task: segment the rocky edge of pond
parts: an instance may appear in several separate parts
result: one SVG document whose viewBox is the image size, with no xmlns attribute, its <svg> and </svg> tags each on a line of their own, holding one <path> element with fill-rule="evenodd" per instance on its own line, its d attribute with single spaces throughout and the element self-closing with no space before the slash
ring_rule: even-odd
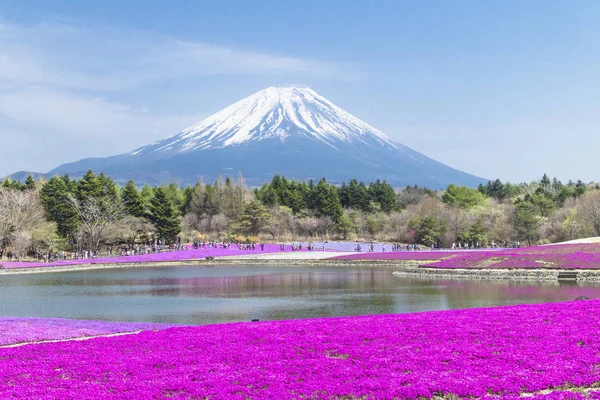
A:
<svg viewBox="0 0 600 400">
<path fill-rule="evenodd" d="M 430 268 L 418 266 L 405 266 L 404 268 L 394 271 L 393 274 L 399 276 L 407 276 L 429 278 L 460 279 L 491 280 L 526 280 L 549 281 L 563 280 L 590 281 L 600 281 L 600 270 L 547 269 L 478 269 L 472 268 L 468 269 L 452 268 Z"/>
</svg>

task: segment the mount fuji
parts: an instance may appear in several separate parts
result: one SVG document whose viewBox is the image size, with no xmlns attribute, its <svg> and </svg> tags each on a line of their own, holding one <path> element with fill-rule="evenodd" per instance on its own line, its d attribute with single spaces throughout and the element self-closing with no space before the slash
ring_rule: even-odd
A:
<svg viewBox="0 0 600 400">
<path fill-rule="evenodd" d="M 221 176 L 233 176 L 241 172 L 250 186 L 258 186 L 278 174 L 297 179 L 319 179 L 323 177 L 334 183 L 354 178 L 368 182 L 380 179 L 398 187 L 415 184 L 437 189 L 452 183 L 473 187 L 485 180 L 451 168 L 392 140 L 386 135 L 335 105 L 309 88 L 293 87 L 270 87 L 239 101 L 173 136 L 136 149 L 129 153 L 105 158 L 90 158 L 62 165 L 44 175 L 50 176 L 67 173 L 73 176 L 81 176 L 86 170 L 103 171 L 118 182 L 134 179 L 137 183 L 158 184 L 174 180 L 182 184 L 192 184 L 202 178 L 209 182 Z"/>
</svg>

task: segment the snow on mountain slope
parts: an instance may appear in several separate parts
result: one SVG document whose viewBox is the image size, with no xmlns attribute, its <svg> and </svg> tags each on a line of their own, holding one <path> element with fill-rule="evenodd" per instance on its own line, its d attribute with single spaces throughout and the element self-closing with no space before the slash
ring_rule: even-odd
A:
<svg viewBox="0 0 600 400">
<path fill-rule="evenodd" d="M 289 87 L 271 87 L 254 94 L 214 114 L 203 121 L 186 129 L 174 136 L 134 150 L 130 155 L 172 155 L 200 150 L 216 149 L 275 138 L 284 142 L 290 135 L 314 139 L 336 148 L 341 144 L 356 146 L 362 145 L 402 149 L 385 135 L 332 103 L 309 88 Z"/>
<path fill-rule="evenodd" d="M 369 182 L 380 179 L 398 187 L 415 184 L 435 189 L 444 188 L 450 183 L 475 187 L 485 179 L 456 170 L 398 143 L 330 102 L 310 89 L 294 87 L 272 87 L 256 93 L 230 106 L 174 136 L 137 149 L 133 152 L 105 158 L 89 158 L 61 165 L 45 174 L 49 176 L 68 174 L 73 177 L 81 177 L 88 169 L 102 171 L 122 184 L 132 179 L 139 184 L 149 183 L 155 185 L 176 180 L 183 185 L 194 185 L 200 178 L 209 183 L 223 176 L 234 176 L 241 172 L 249 185 L 260 186 L 278 173 L 291 179 L 316 180 L 326 177 L 330 182 L 339 183 L 353 179 Z"/>
</svg>

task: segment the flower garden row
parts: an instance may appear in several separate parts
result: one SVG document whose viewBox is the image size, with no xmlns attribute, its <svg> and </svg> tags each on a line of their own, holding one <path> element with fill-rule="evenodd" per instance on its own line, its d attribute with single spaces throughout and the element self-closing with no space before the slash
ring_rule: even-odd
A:
<svg viewBox="0 0 600 400">
<path fill-rule="evenodd" d="M 206 248 L 170 251 L 132 256 L 125 256 L 72 260 L 58 261 L 50 263 L 24 262 L 6 262 L 0 263 L 5 268 L 49 267 L 89 264 L 109 264 L 132 263 L 144 263 L 161 262 L 178 261 L 198 259 L 203 259 L 207 257 L 216 257 L 255 254 L 279 252 L 279 245 L 275 244 L 266 244 L 264 250 L 240 250 L 235 246 L 228 248 Z"/>
<path fill-rule="evenodd" d="M 350 260 L 427 261 L 426 266 L 442 268 L 529 268 L 600 269 L 600 244 L 570 244 L 526 247 L 517 249 L 490 249 L 486 250 L 432 251 L 368 252 L 359 253 L 351 252 L 352 243 L 346 242 L 320 243 L 316 245 L 317 249 L 349 251 L 347 255 L 335 257 L 336 260 Z M 49 267 L 88 264 L 152 263 L 157 262 L 182 261 L 215 257 L 233 256 L 281 252 L 279 244 L 266 244 L 263 250 L 240 250 L 234 246 L 227 248 L 206 248 L 164 252 L 133 256 L 126 256 L 80 260 L 59 261 L 51 263 L 11 262 L 0 263 L 5 268 Z M 285 252 L 289 252 L 290 246 L 286 246 Z"/>
<path fill-rule="evenodd" d="M 352 254 L 336 257 L 336 259 L 357 260 L 412 260 L 431 261 L 423 266 L 441 268 L 464 268 L 533 269 L 557 268 L 562 269 L 600 269 L 600 244 L 563 244 L 561 245 L 537 246 L 514 249 L 499 249 L 468 251 L 438 251 L 371 253 Z"/>
<path fill-rule="evenodd" d="M 241 250 L 236 245 L 232 245 L 228 248 L 216 247 L 201 248 L 197 249 L 190 248 L 186 250 L 162 251 L 164 252 L 130 256 L 101 257 L 92 259 L 62 260 L 47 263 L 39 262 L 18 262 L 0 261 L 0 266 L 7 269 L 26 268 L 51 267 L 93 264 L 108 264 L 141 263 L 170 262 L 204 259 L 207 257 L 219 257 L 275 253 L 282 252 L 279 244 L 265 244 L 262 251 L 259 246 L 254 250 L 245 249 Z M 350 251 L 353 247 L 355 243 L 345 242 L 311 242 L 318 252 L 319 250 L 332 251 Z M 283 252 L 291 252 L 291 244 L 286 244 Z M 307 243 L 303 243 L 303 251 L 306 251 Z M 381 248 L 381 244 L 377 246 Z"/>
<path fill-rule="evenodd" d="M 593 390 L 574 393 L 568 387 L 591 388 L 600 381 L 600 300 L 394 315 L 215 325 L 199 327 L 178 327 L 129 335 L 75 342 L 47 343 L 0 349 L 0 398 L 77 399 L 167 398 L 188 399 L 343 399 L 410 399 L 440 397 L 515 398 L 523 394 L 537 394 L 534 398 L 600 398 Z M 552 393 L 538 394 L 549 388 Z"/>
</svg>

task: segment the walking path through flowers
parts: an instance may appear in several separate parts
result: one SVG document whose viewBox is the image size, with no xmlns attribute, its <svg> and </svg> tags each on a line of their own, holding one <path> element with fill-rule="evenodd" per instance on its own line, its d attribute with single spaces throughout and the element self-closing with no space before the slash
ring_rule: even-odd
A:
<svg viewBox="0 0 600 400">
<path fill-rule="evenodd" d="M 289 244 L 282 251 L 279 244 L 266 244 L 262 250 L 259 246 L 254 250 L 241 250 L 235 247 L 227 248 L 206 248 L 164 252 L 143 255 L 77 260 L 59 261 L 51 263 L 5 262 L 0 264 L 0 274 L 51 272 L 60 272 L 68 270 L 138 266 L 182 265 L 208 261 L 228 263 L 235 261 L 267 262 L 272 260 L 287 261 L 291 264 L 313 261 L 323 263 L 330 261 L 337 263 L 341 261 L 366 263 L 373 261 L 399 267 L 406 266 L 408 262 L 435 269 L 510 270 L 537 270 L 560 269 L 583 270 L 600 270 L 600 243 L 559 244 L 548 246 L 536 246 L 513 249 L 494 249 L 448 250 L 355 252 L 351 250 L 355 244 L 348 242 L 317 243 L 315 248 L 320 250 L 307 251 L 305 245 L 301 251 L 292 251 Z M 378 245 L 376 249 L 383 250 L 383 245 Z"/>
<path fill-rule="evenodd" d="M 324 260 L 355 253 L 328 251 L 315 251 L 313 252 L 297 252 L 256 254 L 250 254 L 235 256 L 228 256 L 226 260 L 282 260 Z"/>
<path fill-rule="evenodd" d="M 92 339 L 102 337 L 113 337 L 126 335 L 137 334 L 143 331 L 140 331 L 116 333 L 90 336 L 82 336 L 63 339 L 42 340 L 36 341 L 22 342 L 4 345 L 0 345 L 0 348 L 11 348 L 23 346 L 28 345 L 33 345 L 45 343 L 52 343 L 72 341 L 80 341 Z"/>
<path fill-rule="evenodd" d="M 165 324 L 125 322 L 87 321 L 46 318 L 30 318 L 0 317 L 0 346 L 13 345 L 13 344 L 39 342 L 54 340 L 62 340 L 86 337 L 94 337 L 113 334 L 166 329 L 174 325 Z"/>
</svg>

